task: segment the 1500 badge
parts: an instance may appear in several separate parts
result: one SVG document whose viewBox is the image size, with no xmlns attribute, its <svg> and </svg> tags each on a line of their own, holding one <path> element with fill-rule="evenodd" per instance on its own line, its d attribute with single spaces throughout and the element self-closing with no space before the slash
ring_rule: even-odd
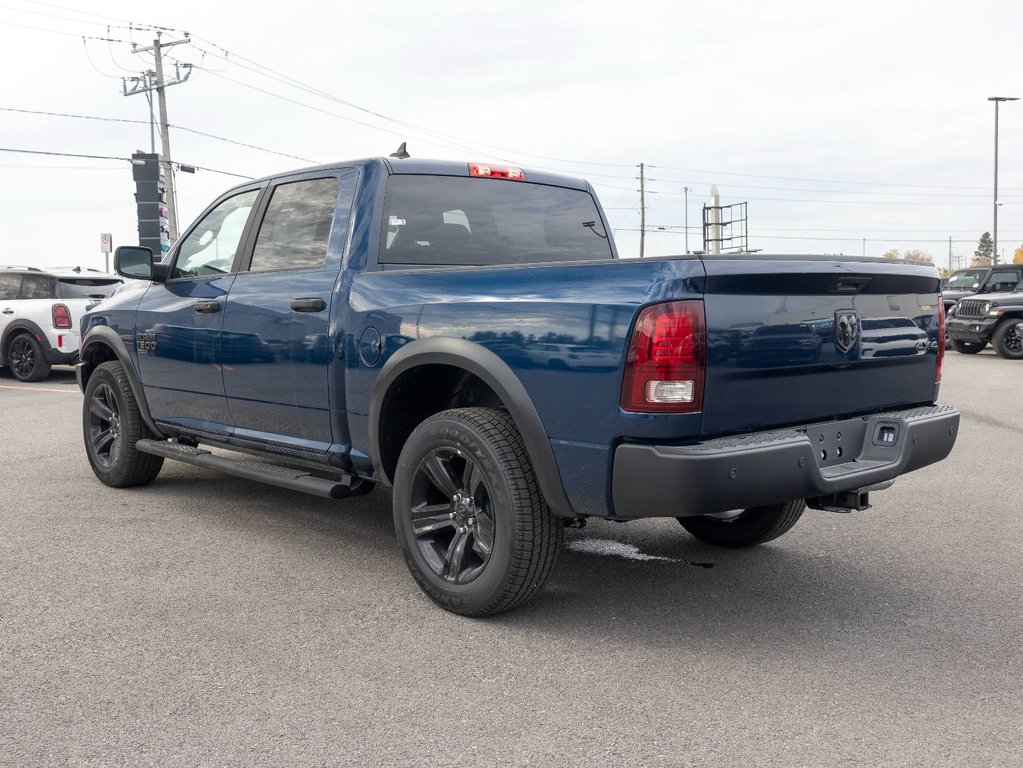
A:
<svg viewBox="0 0 1023 768">
<path fill-rule="evenodd" d="M 141 332 L 136 334 L 136 348 L 139 353 L 148 354 L 156 350 L 157 342 L 157 335 L 154 333 L 143 333 Z"/>
</svg>

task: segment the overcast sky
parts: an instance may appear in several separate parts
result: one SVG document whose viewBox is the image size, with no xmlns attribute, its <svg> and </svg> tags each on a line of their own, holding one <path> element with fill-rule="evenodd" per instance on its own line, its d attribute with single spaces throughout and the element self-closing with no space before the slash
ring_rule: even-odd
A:
<svg viewBox="0 0 1023 768">
<path fill-rule="evenodd" d="M 188 81 L 167 90 L 173 160 L 210 169 L 177 176 L 180 219 L 188 223 L 219 193 L 240 180 L 313 164 L 390 153 L 405 139 L 413 156 L 510 162 L 583 176 L 596 186 L 623 255 L 638 256 L 640 219 L 639 163 L 646 164 L 646 255 L 684 251 L 684 187 L 689 187 L 689 248 L 702 248 L 701 212 L 715 183 L 725 204 L 748 201 L 749 247 L 771 253 L 881 254 L 892 248 L 925 250 L 943 267 L 950 258 L 966 259 L 993 219 L 994 109 L 987 96 L 1023 96 L 1023 3 L 1010 1 L 765 2 L 534 2 L 504 3 L 298 0 L 239 4 L 184 0 L 161 4 L 99 0 L 86 3 L 3 0 L 0 10 L 2 86 L 0 148 L 123 158 L 150 147 L 149 110 L 145 95 L 122 96 L 122 79 L 152 68 L 152 55 L 132 53 L 131 44 L 151 45 L 154 25 L 164 27 L 163 42 L 191 38 L 168 53 L 195 66 Z M 137 243 L 131 167 L 127 162 L 2 151 L 0 157 L 1 263 L 103 267 L 99 233 L 111 232 L 115 245 Z M 1023 100 L 1000 107 L 999 249 L 1008 261 L 1023 240 Z M 90 116 L 103 121 L 30 112 Z"/>
</svg>

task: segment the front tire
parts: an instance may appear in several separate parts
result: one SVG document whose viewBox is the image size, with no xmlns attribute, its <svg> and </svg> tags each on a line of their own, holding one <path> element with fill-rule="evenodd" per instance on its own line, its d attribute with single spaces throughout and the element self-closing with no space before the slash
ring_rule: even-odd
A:
<svg viewBox="0 0 1023 768">
<path fill-rule="evenodd" d="M 163 466 L 163 457 L 142 453 L 136 447 L 137 440 L 154 437 L 145 423 L 126 374 L 121 363 L 117 361 L 109 361 L 98 366 L 91 376 L 85 390 L 83 412 L 83 431 L 87 457 L 97 478 L 106 485 L 114 487 L 129 487 L 147 484 L 156 478 Z"/>
<path fill-rule="evenodd" d="M 953 337 L 950 337 L 950 343 L 952 348 L 956 351 L 963 354 L 976 354 L 982 351 L 986 346 L 986 344 L 982 342 L 972 342 L 959 340 Z"/>
<path fill-rule="evenodd" d="M 800 499 L 781 503 L 746 509 L 729 516 L 708 515 L 676 518 L 684 529 L 703 542 L 716 546 L 730 548 L 743 548 L 755 546 L 778 538 L 794 526 L 801 516 L 806 506 L 804 500 Z"/>
<path fill-rule="evenodd" d="M 996 329 L 992 341 L 996 353 L 1001 357 L 1006 359 L 1017 360 L 1023 359 L 1023 333 L 1021 333 L 1021 326 L 1023 322 L 1020 318 L 1011 318 L 1003 321 Z"/>
<path fill-rule="evenodd" d="M 555 568 L 563 541 L 563 527 L 544 500 L 518 430 L 508 413 L 494 409 L 473 408 L 444 411 L 431 417 L 418 426 L 403 447 L 395 474 L 393 509 L 398 543 L 411 573 L 425 594 L 444 609 L 466 616 L 481 617 L 504 612 L 525 603 L 540 591 Z"/>
<path fill-rule="evenodd" d="M 7 362 L 15 378 L 23 382 L 35 382 L 46 378 L 49 374 L 51 367 L 50 363 L 46 360 L 42 347 L 31 334 L 22 333 L 15 336 L 9 343 L 7 353 Z"/>
</svg>

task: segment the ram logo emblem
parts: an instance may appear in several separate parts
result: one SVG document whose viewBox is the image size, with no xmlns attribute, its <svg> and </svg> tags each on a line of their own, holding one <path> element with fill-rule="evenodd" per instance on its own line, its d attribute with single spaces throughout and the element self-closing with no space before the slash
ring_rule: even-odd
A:
<svg viewBox="0 0 1023 768">
<path fill-rule="evenodd" d="M 860 326 L 859 319 L 855 311 L 851 310 L 840 310 L 835 312 L 835 343 L 839 351 L 844 353 L 849 351 L 855 345 L 859 335 Z"/>
</svg>

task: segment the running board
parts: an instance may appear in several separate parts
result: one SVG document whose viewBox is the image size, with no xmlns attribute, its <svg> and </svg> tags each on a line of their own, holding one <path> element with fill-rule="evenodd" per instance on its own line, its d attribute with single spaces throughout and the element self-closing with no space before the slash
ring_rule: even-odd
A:
<svg viewBox="0 0 1023 768">
<path fill-rule="evenodd" d="M 141 452 L 220 471 L 229 475 L 331 499 L 339 499 L 353 495 L 353 477 L 346 474 L 339 482 L 315 476 L 303 470 L 247 459 L 234 459 L 212 454 L 210 451 L 177 443 L 147 439 L 142 439 L 136 442 L 136 448 Z"/>
</svg>

